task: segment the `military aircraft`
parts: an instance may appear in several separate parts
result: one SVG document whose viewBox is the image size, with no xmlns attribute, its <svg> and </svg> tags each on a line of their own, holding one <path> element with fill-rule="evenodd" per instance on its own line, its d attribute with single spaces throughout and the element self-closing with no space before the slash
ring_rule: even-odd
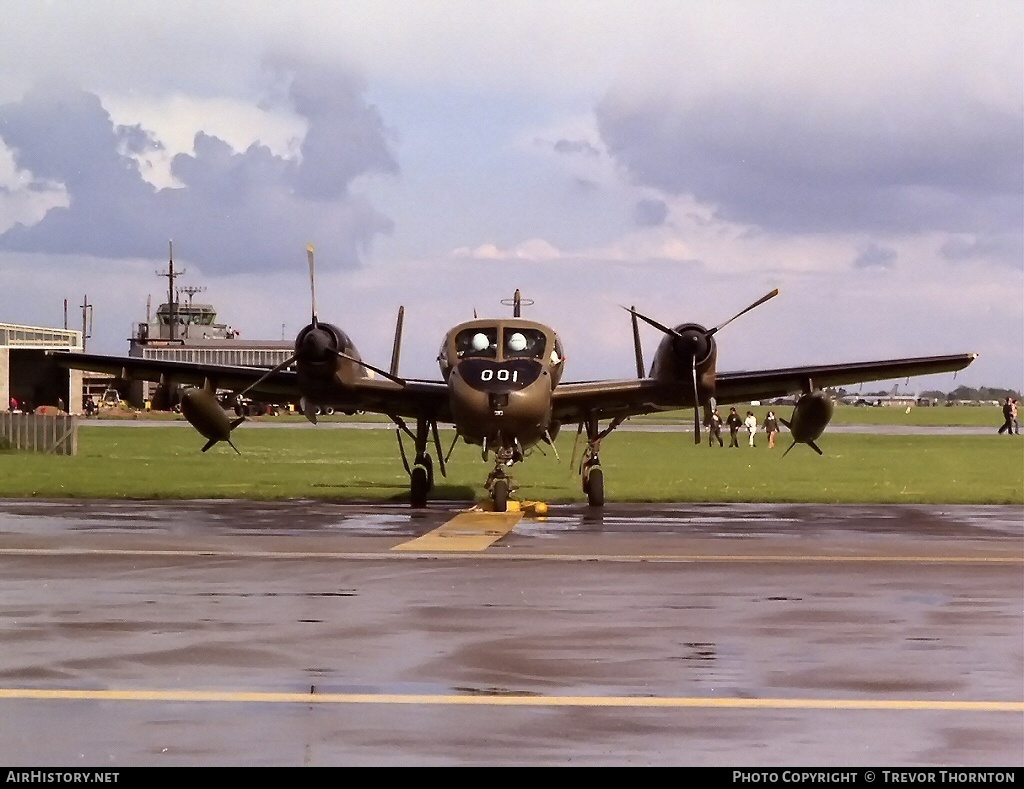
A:
<svg viewBox="0 0 1024 789">
<path fill-rule="evenodd" d="M 484 460 L 494 462 L 485 484 L 495 510 L 504 511 L 516 485 L 508 470 L 539 443 L 553 445 L 561 425 L 577 425 L 577 442 L 585 431 L 586 443 L 578 468 L 590 506 L 604 505 L 604 476 L 600 461 L 601 442 L 630 416 L 692 407 L 695 444 L 701 441 L 701 408 L 707 416 L 715 405 L 798 395 L 788 426 L 794 440 L 822 453 L 816 442 L 832 417 L 832 402 L 822 388 L 863 382 L 955 371 L 965 368 L 977 357 L 973 353 L 739 372 L 718 372 L 716 334 L 730 322 L 779 294 L 774 290 L 712 329 L 693 322 L 669 326 L 631 309 L 637 378 L 562 383 L 566 359 L 560 339 L 549 326 L 522 318 L 522 306 L 532 304 L 517 291 L 511 300 L 512 318 L 476 319 L 458 324 L 447 333 L 438 352 L 441 380 L 412 380 L 398 375 L 404 308 L 399 308 L 390 368 L 386 371 L 363 361 L 351 339 L 338 326 L 318 320 L 315 296 L 314 251 L 308 248 L 312 310 L 311 321 L 296 336 L 293 356 L 272 369 L 169 361 L 56 351 L 50 353 L 63 366 L 147 380 L 188 385 L 181 398 L 182 415 L 207 439 L 204 452 L 221 440 L 233 445 L 230 434 L 244 419 L 230 420 L 216 394 L 223 390 L 271 401 L 298 401 L 304 414 L 315 424 L 318 407 L 383 414 L 395 422 L 401 459 L 410 479 L 411 506 L 425 507 L 433 487 L 435 459 L 442 475 L 458 439 L 479 447 Z M 663 333 L 649 373 L 645 375 L 638 321 L 643 321 Z M 447 453 L 443 452 L 437 425 L 452 424 L 456 435 Z M 414 449 L 410 463 L 402 435 L 410 437 Z"/>
</svg>

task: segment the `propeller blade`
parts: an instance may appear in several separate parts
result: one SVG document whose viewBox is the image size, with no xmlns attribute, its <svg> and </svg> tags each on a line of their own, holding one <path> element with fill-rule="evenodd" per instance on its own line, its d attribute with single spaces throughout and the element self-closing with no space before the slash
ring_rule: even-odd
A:
<svg viewBox="0 0 1024 789">
<path fill-rule="evenodd" d="M 404 306 L 400 306 L 397 318 L 390 373 L 393 377 L 398 375 L 399 360 L 401 348 L 402 335 L 404 320 Z"/>
<path fill-rule="evenodd" d="M 738 318 L 779 294 L 779 289 L 776 288 L 735 315 L 731 318 L 708 331 L 706 336 L 711 336 Z"/>
<path fill-rule="evenodd" d="M 296 361 L 296 357 L 292 355 L 282 363 L 271 369 L 253 383 L 237 394 L 236 397 L 241 397 L 256 388 L 262 383 L 273 375 L 289 366 Z"/>
<path fill-rule="evenodd" d="M 307 253 L 309 268 L 311 295 L 312 315 L 311 322 L 314 327 L 318 326 L 315 298 L 314 256 L 314 248 L 312 244 L 307 245 Z"/>
<path fill-rule="evenodd" d="M 692 391 L 694 402 L 694 442 L 697 446 L 701 443 L 700 422 L 698 385 L 696 363 L 696 358 L 694 357 L 691 369 L 692 373 Z"/>
<path fill-rule="evenodd" d="M 380 375 L 385 378 L 394 382 L 404 387 L 408 384 L 405 380 L 388 372 L 367 363 L 362 360 L 339 351 L 333 351 L 337 356 L 355 363 Z"/>
<path fill-rule="evenodd" d="M 635 355 L 638 379 L 644 378 L 644 367 L 642 349 L 635 306 L 630 308 L 633 334 Z"/>
<path fill-rule="evenodd" d="M 622 307 L 636 317 L 640 319 L 667 335 L 675 337 L 682 337 L 679 333 L 672 329 L 642 314 L 631 308 Z"/>
<path fill-rule="evenodd" d="M 300 398 L 300 409 L 307 420 L 311 423 L 315 425 L 317 424 L 316 405 L 305 397 L 304 396 Z"/>
</svg>

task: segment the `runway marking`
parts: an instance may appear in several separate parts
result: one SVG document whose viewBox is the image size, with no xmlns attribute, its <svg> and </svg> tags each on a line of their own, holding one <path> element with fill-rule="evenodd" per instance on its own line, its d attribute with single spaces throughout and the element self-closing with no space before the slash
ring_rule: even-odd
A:
<svg viewBox="0 0 1024 789">
<path fill-rule="evenodd" d="M 524 515 L 520 512 L 492 512 L 471 511 L 461 513 L 438 528 L 421 536 L 393 547 L 392 551 L 441 552 L 465 552 L 482 551 L 512 531 Z"/>
<path fill-rule="evenodd" d="M 0 689 L 0 700 L 71 700 L 229 703 L 478 705 L 485 706 L 663 708 L 853 710 L 993 712 L 1024 712 L 1024 701 L 944 701 L 940 700 L 745 698 L 619 696 L 547 696 L 502 692 L 470 694 L 397 694 L 305 693 L 238 691 L 143 690 Z"/>
<path fill-rule="evenodd" d="M 284 559 L 372 560 L 429 558 L 439 550 L 470 553 L 481 549 L 467 547 L 471 536 L 484 536 L 466 534 L 463 541 L 454 540 L 439 548 L 427 550 L 413 540 L 390 549 L 403 551 L 398 554 L 387 552 L 277 551 L 246 551 L 215 549 L 124 549 L 52 548 L 0 548 L 0 556 L 80 557 L 185 558 L 225 558 L 277 560 Z M 896 563 L 931 564 L 1024 564 L 1024 557 L 1006 556 L 984 557 L 948 556 L 872 556 L 706 554 L 612 554 L 488 553 L 474 553 L 481 559 L 535 561 L 592 561 L 686 563 L 715 562 L 760 563 L 773 562 L 812 563 Z M 488 546 L 508 532 L 511 528 L 497 536 L 488 536 Z M 451 539 L 459 535 L 447 535 L 444 539 Z M 435 534 L 431 532 L 416 540 Z"/>
</svg>

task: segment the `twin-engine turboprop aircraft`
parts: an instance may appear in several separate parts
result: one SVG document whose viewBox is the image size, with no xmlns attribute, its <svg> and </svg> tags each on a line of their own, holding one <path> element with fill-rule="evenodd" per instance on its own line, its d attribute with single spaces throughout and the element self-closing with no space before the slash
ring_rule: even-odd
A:
<svg viewBox="0 0 1024 789">
<path fill-rule="evenodd" d="M 494 462 L 485 484 L 496 510 L 504 511 L 515 484 L 508 469 L 524 459 L 527 450 L 541 443 L 553 444 L 562 424 L 577 425 L 577 441 L 586 432 L 586 444 L 579 467 L 584 491 L 593 507 L 604 504 L 604 479 L 599 454 L 602 440 L 632 415 L 686 408 L 694 409 L 694 441 L 701 443 L 701 408 L 709 415 L 712 406 L 798 394 L 789 426 L 794 443 L 805 443 L 821 454 L 816 442 L 832 417 L 832 404 L 822 388 L 864 382 L 954 371 L 967 367 L 977 356 L 972 353 L 743 372 L 717 372 L 716 333 L 726 325 L 779 293 L 775 289 L 722 324 L 710 329 L 692 322 L 670 327 L 631 309 L 637 378 L 562 383 L 565 358 L 560 340 L 551 327 L 522 318 L 520 292 L 505 302 L 513 307 L 512 318 L 478 319 L 457 325 L 446 334 L 439 353 L 441 381 L 407 380 L 398 374 L 404 308 L 400 308 L 390 369 L 386 371 L 364 362 L 349 337 L 335 325 L 319 322 L 315 303 L 313 247 L 308 250 L 313 318 L 296 336 L 294 355 L 273 369 L 143 359 L 68 352 L 51 352 L 61 365 L 133 378 L 188 385 L 181 399 L 182 414 L 208 440 L 204 452 L 219 441 L 231 442 L 231 431 L 244 420 L 230 420 L 216 394 L 224 390 L 265 400 L 298 401 L 306 417 L 315 423 L 317 407 L 385 414 L 395 423 L 401 457 L 410 478 L 411 506 L 424 508 L 434 483 L 434 462 L 443 476 L 456 440 L 478 446 L 484 459 Z M 649 373 L 645 375 L 638 328 L 638 318 L 664 333 Z M 442 451 L 438 423 L 454 425 L 455 437 L 447 454 Z M 401 437 L 411 437 L 414 449 L 411 464 Z"/>
</svg>

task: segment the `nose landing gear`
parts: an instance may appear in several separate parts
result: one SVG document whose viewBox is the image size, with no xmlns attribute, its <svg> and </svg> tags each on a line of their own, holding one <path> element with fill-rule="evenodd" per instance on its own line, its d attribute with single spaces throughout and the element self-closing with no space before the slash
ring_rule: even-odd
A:
<svg viewBox="0 0 1024 789">
<path fill-rule="evenodd" d="M 518 460 L 522 460 L 522 453 L 516 448 L 503 447 L 495 451 L 495 467 L 489 475 L 485 484 L 490 495 L 495 512 L 507 512 L 509 495 L 517 490 L 518 486 L 511 475 L 507 474 L 506 469 Z"/>
</svg>

